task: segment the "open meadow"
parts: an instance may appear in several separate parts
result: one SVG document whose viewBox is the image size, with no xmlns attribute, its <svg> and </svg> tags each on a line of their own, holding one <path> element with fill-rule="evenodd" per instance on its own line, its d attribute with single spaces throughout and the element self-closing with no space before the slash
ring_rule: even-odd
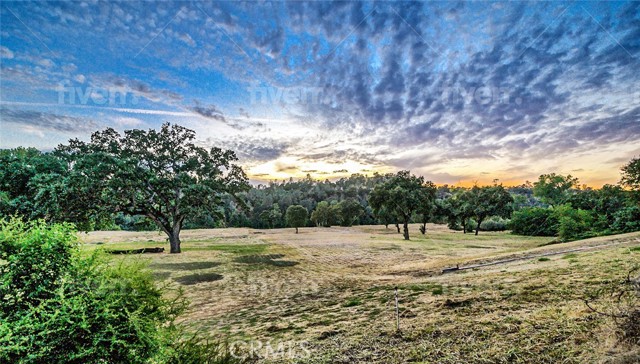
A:
<svg viewBox="0 0 640 364">
<path fill-rule="evenodd" d="M 553 238 L 516 236 L 506 232 L 481 232 L 479 236 L 449 230 L 444 225 L 429 225 L 426 236 L 419 234 L 417 225 L 410 225 L 411 241 L 404 241 L 393 226 L 366 226 L 319 228 L 301 228 L 298 235 L 291 229 L 260 230 L 239 228 L 204 230 L 185 230 L 182 235 L 183 254 L 154 254 L 114 256 L 114 259 L 147 259 L 157 279 L 174 287 L 182 287 L 190 303 L 189 312 L 180 319 L 192 327 L 212 334 L 260 362 L 341 363 L 367 362 L 388 363 L 422 362 L 429 363 L 545 363 L 637 362 L 639 354 L 615 343 L 614 328 L 609 318 L 592 311 L 583 303 L 590 293 L 611 282 L 622 281 L 633 266 L 640 264 L 640 233 L 603 237 L 561 244 L 550 244 Z M 84 249 L 129 249 L 145 247 L 167 247 L 164 234 L 151 232 L 99 231 L 80 235 Z M 500 261 L 509 258 L 520 258 L 509 262 L 442 274 L 444 268 Z M 398 287 L 400 332 L 396 331 L 394 291 Z"/>
</svg>

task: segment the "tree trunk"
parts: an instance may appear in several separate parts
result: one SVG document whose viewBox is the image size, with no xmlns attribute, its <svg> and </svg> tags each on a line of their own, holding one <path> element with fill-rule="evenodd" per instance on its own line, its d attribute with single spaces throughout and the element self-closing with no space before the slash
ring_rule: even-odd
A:
<svg viewBox="0 0 640 364">
<path fill-rule="evenodd" d="M 400 232 L 400 227 L 398 223 L 395 223 L 396 229 L 397 227 L 397 232 L 400 233 L 401 231 Z"/>
<path fill-rule="evenodd" d="M 404 221 L 403 226 L 403 230 L 404 240 L 410 240 L 409 237 L 408 219 Z"/>
<path fill-rule="evenodd" d="M 466 234 L 467 230 L 466 232 L 467 229 L 466 228 L 467 224 L 465 219 L 463 219 L 462 222 L 463 230 L 463 234 Z"/>
<path fill-rule="evenodd" d="M 428 223 L 424 222 L 423 223 L 423 224 L 421 232 L 424 236 L 425 235 L 427 230 L 426 228 L 426 224 Z"/>
<path fill-rule="evenodd" d="M 482 219 L 480 219 L 477 224 L 475 234 L 477 236 L 479 232 L 480 225 L 482 221 Z"/>
<path fill-rule="evenodd" d="M 296 231 L 296 234 L 298 234 L 298 227 L 295 227 Z"/>
<path fill-rule="evenodd" d="M 173 230 L 169 236 L 170 248 L 170 253 L 181 253 L 180 243 L 181 245 L 181 243 L 179 235 L 180 233 L 180 227 L 178 226 L 173 228 Z"/>
</svg>

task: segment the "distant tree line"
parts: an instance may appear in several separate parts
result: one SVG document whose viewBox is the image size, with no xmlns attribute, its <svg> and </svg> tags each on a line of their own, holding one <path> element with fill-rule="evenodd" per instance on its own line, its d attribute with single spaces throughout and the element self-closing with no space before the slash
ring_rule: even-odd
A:
<svg viewBox="0 0 640 364">
<path fill-rule="evenodd" d="M 94 133 L 88 143 L 75 139 L 47 154 L 32 148 L 0 149 L 0 212 L 3 216 L 16 215 L 29 220 L 42 219 L 51 222 L 73 222 L 82 230 L 118 229 L 131 230 L 160 230 L 166 233 L 173 252 L 180 252 L 180 231 L 184 228 L 247 227 L 259 229 L 314 226 L 320 227 L 377 224 L 392 225 L 409 240 L 409 223 L 420 223 L 420 233 L 425 234 L 428 222 L 446 224 L 452 229 L 478 233 L 484 230 L 511 230 L 515 234 L 553 236 L 563 241 L 598 235 L 640 230 L 640 158 L 633 159 L 623 167 L 621 183 L 597 189 L 580 186 L 577 178 L 552 173 L 541 175 L 537 182 L 510 187 L 499 184 L 466 188 L 435 184 L 407 171 L 369 176 L 358 174 L 336 180 L 314 180 L 310 177 L 272 182 L 251 187 L 242 169 L 234 163 L 236 159 L 234 152 L 217 148 L 205 149 L 194 145 L 195 132 L 176 125 L 165 124 L 157 131 L 130 130 L 121 135 L 111 128 Z"/>
</svg>

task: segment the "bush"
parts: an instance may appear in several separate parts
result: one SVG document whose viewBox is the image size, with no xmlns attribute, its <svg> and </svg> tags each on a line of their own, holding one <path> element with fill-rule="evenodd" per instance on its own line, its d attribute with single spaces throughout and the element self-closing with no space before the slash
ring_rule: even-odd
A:
<svg viewBox="0 0 640 364">
<path fill-rule="evenodd" d="M 492 217 L 480 223 L 480 231 L 504 231 L 509 228 L 510 220 L 499 217 Z"/>
<path fill-rule="evenodd" d="M 640 207 L 636 206 L 632 206 L 620 210 L 614 214 L 614 222 L 612 227 L 615 231 L 620 232 L 629 232 L 640 231 Z"/>
<path fill-rule="evenodd" d="M 558 219 L 558 238 L 562 241 L 567 241 L 591 237 L 595 235 L 592 229 L 594 221 L 594 217 L 591 212 L 579 209 L 574 209 L 569 205 L 562 205 L 554 208 L 553 215 Z"/>
<path fill-rule="evenodd" d="M 48 226 L 42 221 L 26 223 L 16 219 L 8 221 L 0 220 L 0 321 L 0 363 L 169 363 L 166 358 L 193 358 L 174 362 L 231 363 L 218 346 L 199 344 L 201 340 L 181 342 L 183 329 L 172 324 L 173 320 L 187 305 L 180 293 L 169 299 L 155 283 L 150 271 L 140 262 L 108 262 L 106 256 L 98 252 L 86 257 L 79 255 L 74 228 L 69 224 L 59 224 Z M 201 360 L 193 359 L 198 353 L 202 353 Z M 213 361 L 214 356 L 222 361 Z"/>
<path fill-rule="evenodd" d="M 557 217 L 552 209 L 533 207 L 535 208 L 524 208 L 519 211 L 514 212 L 510 223 L 513 234 L 532 236 L 556 236 L 558 233 L 558 228 L 559 222 Z"/>
<path fill-rule="evenodd" d="M 450 220 L 447 225 L 449 229 L 457 231 L 462 231 L 463 229 L 462 223 L 458 221 L 452 220 Z M 477 225 L 477 223 L 474 219 L 470 218 L 467 220 L 466 231 L 467 232 L 474 232 Z"/>
</svg>

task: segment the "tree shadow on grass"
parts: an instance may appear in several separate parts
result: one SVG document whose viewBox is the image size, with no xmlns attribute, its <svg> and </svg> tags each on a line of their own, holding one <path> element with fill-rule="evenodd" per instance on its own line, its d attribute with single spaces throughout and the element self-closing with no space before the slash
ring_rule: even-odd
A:
<svg viewBox="0 0 640 364">
<path fill-rule="evenodd" d="M 246 255 L 234 258 L 233 261 L 238 263 L 249 264 L 264 264 L 279 267 L 288 267 L 297 265 L 300 262 L 294 261 L 278 260 L 284 257 L 284 254 L 270 254 L 268 255 Z"/>
<path fill-rule="evenodd" d="M 221 265 L 221 262 L 202 261 L 197 262 L 191 262 L 169 263 L 154 263 L 150 265 L 151 268 L 174 271 L 175 270 L 195 270 L 212 268 Z"/>
<path fill-rule="evenodd" d="M 174 278 L 174 281 L 184 285 L 194 285 L 200 283 L 211 282 L 223 279 L 222 275 L 215 273 L 203 273 L 201 274 L 195 274 Z"/>
</svg>

